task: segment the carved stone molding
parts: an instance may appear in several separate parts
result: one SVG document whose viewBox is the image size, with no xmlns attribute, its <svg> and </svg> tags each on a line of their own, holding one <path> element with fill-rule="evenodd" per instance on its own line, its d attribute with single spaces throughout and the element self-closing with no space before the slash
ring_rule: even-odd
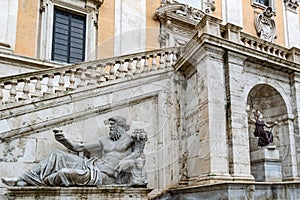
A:
<svg viewBox="0 0 300 200">
<path fill-rule="evenodd" d="M 274 19 L 273 20 L 274 14 L 271 7 L 269 7 L 265 9 L 263 13 L 257 15 L 255 19 L 255 26 L 257 33 L 260 38 L 273 43 L 276 38 L 276 25 Z"/>
<path fill-rule="evenodd" d="M 297 0 L 286 0 L 282 1 L 284 2 L 286 7 L 294 11 L 296 11 L 299 5 L 299 1 Z"/>
<path fill-rule="evenodd" d="M 171 0 L 162 0 L 160 7 L 156 10 L 155 14 L 154 19 L 159 20 L 162 26 L 161 25 L 160 41 L 161 47 L 180 46 L 185 44 L 196 32 L 195 27 L 199 22 L 207 13 L 201 10 L 192 7 L 186 4 L 179 3 L 175 1 Z M 207 11 L 208 13 L 215 8 L 213 8 L 213 1 L 208 1 L 211 3 L 206 5 L 210 8 Z"/>
</svg>

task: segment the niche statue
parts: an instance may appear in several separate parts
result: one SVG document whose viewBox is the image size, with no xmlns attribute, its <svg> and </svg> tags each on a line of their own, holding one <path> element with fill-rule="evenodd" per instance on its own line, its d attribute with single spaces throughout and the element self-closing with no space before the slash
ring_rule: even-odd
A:
<svg viewBox="0 0 300 200">
<path fill-rule="evenodd" d="M 273 135 L 271 131 L 266 131 L 264 128 L 264 127 L 271 128 L 276 125 L 278 125 L 278 122 L 276 121 L 271 125 L 270 125 L 266 123 L 262 120 L 263 116 L 263 115 L 260 110 L 256 110 L 258 111 L 252 110 L 253 115 L 254 113 L 254 118 L 249 117 L 251 118 L 249 119 L 255 123 L 255 127 L 254 136 L 259 138 L 258 141 L 258 146 L 262 146 L 261 147 L 269 145 L 273 143 Z"/>
<path fill-rule="evenodd" d="M 144 147 L 147 140 L 147 135 L 143 129 L 136 129 L 130 137 L 126 132 L 129 128 L 124 117 L 114 116 L 105 121 L 110 127 L 109 138 L 101 138 L 97 141 L 91 143 L 81 144 L 77 144 L 66 138 L 60 129 L 53 130 L 55 139 L 71 151 L 85 155 L 80 156 L 59 150 L 52 152 L 49 157 L 39 163 L 33 168 L 20 177 L 14 178 L 6 178 L 2 179 L 3 183 L 10 186 L 91 186 L 112 185 L 124 185 L 146 187 L 147 183 L 147 175 L 144 168 L 145 162 Z M 98 151 L 103 156 L 89 158 L 92 151 Z"/>
</svg>

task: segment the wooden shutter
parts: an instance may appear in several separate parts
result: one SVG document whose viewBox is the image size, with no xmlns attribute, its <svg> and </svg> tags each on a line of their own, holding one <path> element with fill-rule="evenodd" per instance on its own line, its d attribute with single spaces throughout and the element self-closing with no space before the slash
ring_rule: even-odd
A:
<svg viewBox="0 0 300 200">
<path fill-rule="evenodd" d="M 54 15 L 53 37 L 52 54 L 52 60 L 61 62 L 72 63 L 80 62 L 84 61 L 85 57 L 85 37 L 86 21 L 85 16 L 82 16 L 56 9 L 55 8 Z"/>
</svg>

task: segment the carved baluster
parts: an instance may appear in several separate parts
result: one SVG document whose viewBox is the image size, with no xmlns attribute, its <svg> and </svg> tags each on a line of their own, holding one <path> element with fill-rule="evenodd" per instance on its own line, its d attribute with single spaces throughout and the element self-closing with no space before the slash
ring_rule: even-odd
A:
<svg viewBox="0 0 300 200">
<path fill-rule="evenodd" d="M 99 80 L 100 84 L 101 82 L 105 82 L 106 81 L 105 74 L 105 65 L 101 64 L 98 65 L 98 66 L 100 69 L 100 76 Z"/>
<path fill-rule="evenodd" d="M 157 70 L 157 66 L 156 61 L 157 55 L 155 54 L 153 55 L 152 56 L 152 62 L 151 66 L 152 64 L 152 69 L 150 70 L 154 71 L 152 70 Z"/>
<path fill-rule="evenodd" d="M 16 102 L 16 97 L 17 93 L 16 88 L 17 82 L 16 81 L 12 81 L 11 84 L 11 88 L 9 93 L 10 95 L 9 102 L 12 103 Z"/>
<path fill-rule="evenodd" d="M 83 68 L 80 68 L 79 75 L 80 73 L 80 82 L 78 86 L 78 87 L 82 87 L 86 86 L 86 78 L 85 71 L 87 71 Z"/>
<path fill-rule="evenodd" d="M 173 57 L 172 61 L 173 61 L 172 65 L 174 66 L 177 61 L 177 57 L 176 52 L 173 51 Z"/>
<path fill-rule="evenodd" d="M 121 78 L 125 77 L 125 73 L 124 75 L 125 70 L 124 61 L 122 60 L 121 59 L 120 64 L 118 71 L 120 73 L 117 74 L 117 78 Z"/>
<path fill-rule="evenodd" d="M 64 73 L 61 72 L 60 75 L 58 83 L 59 86 L 58 87 L 55 91 L 57 94 L 57 92 L 61 92 L 65 91 L 64 84 L 65 86 Z"/>
<path fill-rule="evenodd" d="M 27 79 L 24 80 L 24 85 L 22 90 L 23 94 L 22 95 L 19 99 L 20 100 L 25 100 L 29 99 L 29 92 L 30 92 L 28 83 L 31 81 Z"/>
<path fill-rule="evenodd" d="M 278 57 L 282 58 L 282 51 L 280 50 L 278 50 Z"/>
<path fill-rule="evenodd" d="M 149 60 L 149 56 L 147 54 L 144 58 L 145 60 L 143 70 L 143 72 L 145 72 L 149 71 L 149 62 L 148 64 Z"/>
<path fill-rule="evenodd" d="M 287 53 L 283 51 L 282 52 L 282 57 L 283 59 L 287 59 Z"/>
<path fill-rule="evenodd" d="M 166 66 L 167 68 L 171 66 L 171 59 L 172 61 L 171 57 L 171 53 L 168 53 L 167 51 L 166 56 Z"/>
<path fill-rule="evenodd" d="M 158 69 L 165 68 L 165 57 L 164 53 L 160 53 L 160 59 L 159 64 L 160 64 Z"/>
<path fill-rule="evenodd" d="M 47 91 L 44 93 L 48 94 L 52 94 L 53 92 L 53 80 L 54 76 L 53 75 L 49 75 L 48 78 L 47 87 Z"/>
<path fill-rule="evenodd" d="M 140 74 L 142 72 L 141 65 L 141 57 L 138 57 L 136 63 L 136 68 L 135 72 L 136 74 Z"/>
<path fill-rule="evenodd" d="M 133 74 L 133 66 L 132 62 L 133 64 L 133 59 L 131 58 L 128 63 L 127 69 L 128 69 L 127 77 L 128 76 L 132 76 Z"/>
<path fill-rule="evenodd" d="M 128 65 L 129 64 L 128 60 L 126 65 L 126 61 L 127 60 L 123 61 L 123 77 L 126 77 L 128 73 Z"/>
<path fill-rule="evenodd" d="M 69 83 L 70 81 L 69 88 L 68 86 L 67 91 L 71 91 L 76 89 L 75 82 L 76 81 L 75 76 L 75 71 L 76 70 L 72 69 L 70 71 L 71 74 L 70 75 Z"/>
<path fill-rule="evenodd" d="M 97 66 L 93 65 L 91 67 L 90 65 L 91 72 L 90 76 L 90 80 L 89 85 L 95 85 L 97 83 L 96 76 L 97 78 L 96 71 L 96 67 Z"/>
<path fill-rule="evenodd" d="M 107 79 L 112 80 L 116 79 L 115 72 L 115 63 L 110 63 L 109 76 L 109 78 Z"/>
<path fill-rule="evenodd" d="M 41 97 L 42 95 L 41 91 L 42 87 L 41 82 L 42 78 L 38 76 L 36 79 L 37 81 L 35 85 L 35 93 L 31 96 L 36 97 Z"/>
<path fill-rule="evenodd" d="M 4 86 L 4 85 L 2 82 L 0 85 L 0 105 L 4 104 L 3 98 L 4 98 L 3 92 Z"/>
</svg>

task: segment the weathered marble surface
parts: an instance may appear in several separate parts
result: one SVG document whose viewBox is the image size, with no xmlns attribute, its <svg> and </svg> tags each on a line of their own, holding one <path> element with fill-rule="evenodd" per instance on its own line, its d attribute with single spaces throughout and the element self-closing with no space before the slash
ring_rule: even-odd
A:
<svg viewBox="0 0 300 200">
<path fill-rule="evenodd" d="M 141 188 L 132 188 L 116 186 L 108 186 L 106 187 L 98 187 L 100 188 L 92 187 L 72 187 L 68 188 L 64 187 L 16 187 L 8 188 L 8 192 L 4 196 L 0 196 L 2 200 L 8 200 L 12 199 L 17 200 L 36 200 L 40 199 L 47 200 L 66 200 L 64 199 L 73 200 L 81 200 L 92 199 L 90 200 L 102 199 L 117 200 L 124 199 L 141 200 L 145 200 L 149 198 L 147 196 L 151 189 Z"/>
</svg>

